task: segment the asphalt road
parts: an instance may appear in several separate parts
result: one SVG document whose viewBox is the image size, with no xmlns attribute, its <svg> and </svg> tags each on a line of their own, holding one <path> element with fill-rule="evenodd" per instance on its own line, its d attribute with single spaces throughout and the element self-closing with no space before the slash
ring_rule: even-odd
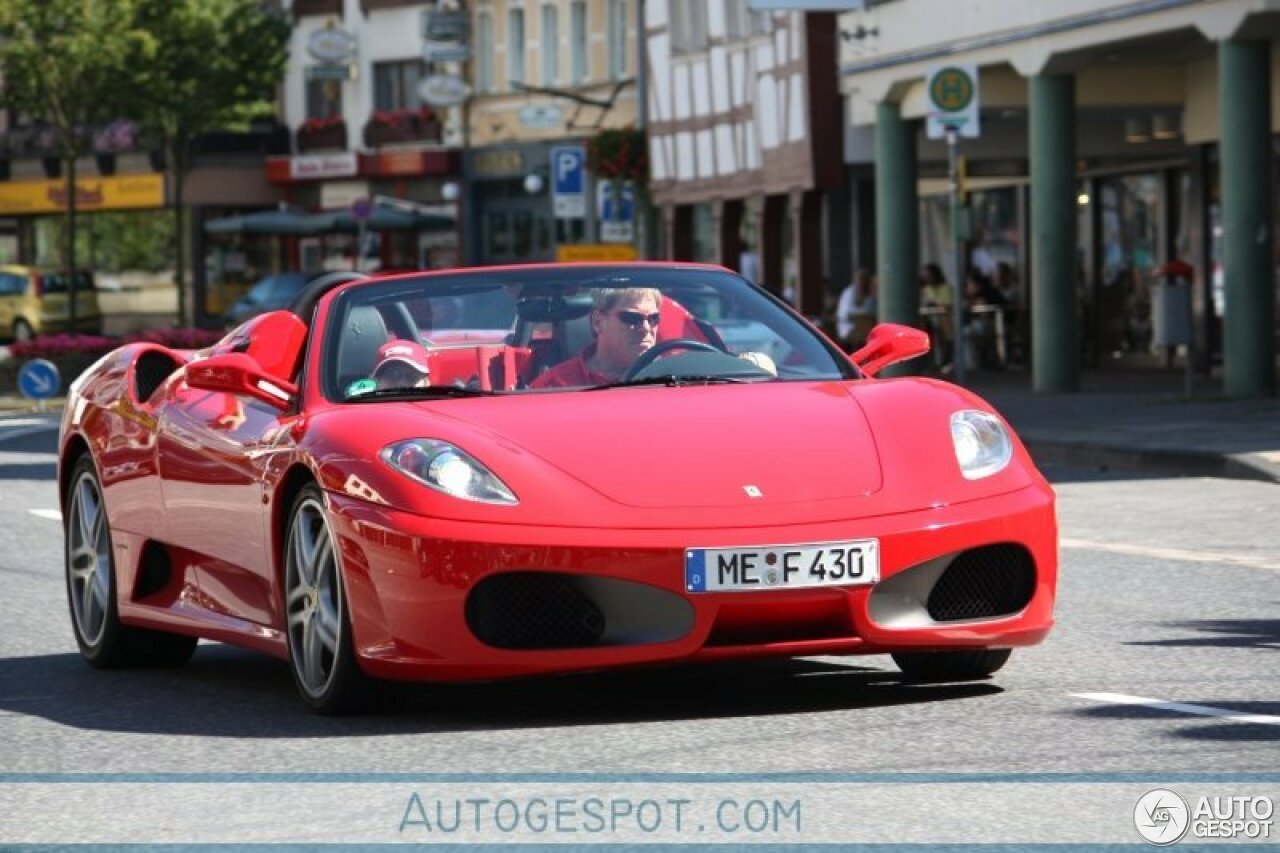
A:
<svg viewBox="0 0 1280 853">
<path fill-rule="evenodd" d="M 455 796 L 465 787 L 526 797 L 568 785 L 577 804 L 597 791 L 693 793 L 695 804 L 737 790 L 768 801 L 805 802 L 806 825 L 786 831 L 750 835 L 750 841 L 922 841 L 954 840 L 1139 842 L 1132 822 L 1136 797 L 1159 784 L 1179 788 L 1193 808 L 1199 795 L 1280 795 L 1276 756 L 1280 737 L 1280 539 L 1276 519 L 1280 487 L 1265 483 L 1204 479 L 1140 479 L 1063 469 L 1047 471 L 1058 489 L 1062 547 L 1057 629 L 1043 646 L 1016 651 L 1007 667 L 986 683 L 934 686 L 904 685 L 886 656 L 692 667 L 411 690 L 396 709 L 354 720 L 316 718 L 300 705 L 283 662 L 216 644 L 202 644 L 189 665 L 177 671 L 98 672 L 80 662 L 68 622 L 53 477 L 55 433 L 50 421 L 29 417 L 0 419 L 0 801 L 0 846 L 6 842 L 256 840 L 447 841 L 430 797 L 414 802 L 424 783 Z M 477 825 L 470 841 L 739 841 L 715 813 L 710 836 L 688 837 L 690 818 L 676 832 L 669 806 L 660 830 L 566 836 Z M 56 816 L 69 801 L 80 817 L 72 823 Z M 198 814 L 164 812 L 176 798 Z M 1062 819 L 1064 795 L 1077 817 Z M 174 785 L 184 785 L 184 798 L 166 797 Z M 160 792 L 141 809 L 137 795 Z"/>
</svg>

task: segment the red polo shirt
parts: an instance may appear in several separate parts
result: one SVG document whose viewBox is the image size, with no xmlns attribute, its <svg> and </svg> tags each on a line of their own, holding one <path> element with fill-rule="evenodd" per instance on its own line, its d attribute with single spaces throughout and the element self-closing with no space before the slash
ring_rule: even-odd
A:
<svg viewBox="0 0 1280 853">
<path fill-rule="evenodd" d="M 539 376 L 530 384 L 529 388 L 586 387 L 611 383 L 614 379 L 605 375 L 592 371 L 589 366 L 590 359 L 595 355 L 596 344 L 592 343 L 576 356 L 554 366 Z"/>
</svg>

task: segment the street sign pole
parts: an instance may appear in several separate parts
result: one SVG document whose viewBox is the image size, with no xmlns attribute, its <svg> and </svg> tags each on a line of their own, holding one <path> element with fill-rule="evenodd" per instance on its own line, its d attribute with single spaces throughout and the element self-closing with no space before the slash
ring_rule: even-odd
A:
<svg viewBox="0 0 1280 853">
<path fill-rule="evenodd" d="M 948 151 L 948 170 L 951 231 L 954 249 L 955 269 L 955 280 L 953 286 L 953 329 L 952 352 L 953 379 L 956 383 L 963 385 L 965 380 L 965 350 L 963 345 L 964 333 L 964 292 L 965 260 L 964 243 L 962 238 L 958 162 L 957 152 L 958 144 L 958 129 L 949 123 L 946 127 L 946 139 Z"/>
</svg>

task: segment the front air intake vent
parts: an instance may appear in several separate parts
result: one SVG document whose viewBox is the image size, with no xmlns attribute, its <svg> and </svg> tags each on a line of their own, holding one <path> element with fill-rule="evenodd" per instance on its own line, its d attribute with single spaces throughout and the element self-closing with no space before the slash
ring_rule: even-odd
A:
<svg viewBox="0 0 1280 853">
<path fill-rule="evenodd" d="M 588 647 L 599 644 L 605 632 L 606 620 L 600 609 L 580 590 L 559 574 L 538 572 L 519 572 L 492 576 L 480 582 L 468 597 L 465 614 L 469 628 L 480 641 L 492 647 L 506 649 L 560 649 Z"/>
<path fill-rule="evenodd" d="M 1035 580 L 1034 562 L 1029 552 L 1021 545 L 1001 544 L 976 548 L 961 553 L 945 570 L 929 594 L 927 605 L 929 616 L 938 623 L 1008 616 L 1019 612 L 1029 603 L 1034 592 Z"/>
</svg>

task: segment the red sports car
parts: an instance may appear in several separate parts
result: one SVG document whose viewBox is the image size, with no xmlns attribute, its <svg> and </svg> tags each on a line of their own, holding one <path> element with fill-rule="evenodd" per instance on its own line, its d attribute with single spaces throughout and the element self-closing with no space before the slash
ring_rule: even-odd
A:
<svg viewBox="0 0 1280 853">
<path fill-rule="evenodd" d="M 1052 626 L 1058 552 L 1053 492 L 1001 416 L 960 386 L 922 378 L 873 379 L 881 368 L 928 351 L 925 333 L 883 323 L 851 359 L 777 299 L 723 268 L 689 264 L 639 263 L 480 268 L 369 278 L 337 273 L 311 283 L 288 310 L 257 316 L 205 351 L 177 351 L 137 342 L 108 354 L 73 385 L 62 425 L 59 469 L 70 613 L 80 652 L 94 666 L 181 664 L 201 637 L 262 650 L 288 660 L 302 700 L 321 713 L 357 708 L 379 680 L 461 681 L 667 662 L 756 657 L 889 653 L 908 677 L 921 680 L 982 679 L 1004 665 L 1011 648 L 1040 642 Z"/>
</svg>

